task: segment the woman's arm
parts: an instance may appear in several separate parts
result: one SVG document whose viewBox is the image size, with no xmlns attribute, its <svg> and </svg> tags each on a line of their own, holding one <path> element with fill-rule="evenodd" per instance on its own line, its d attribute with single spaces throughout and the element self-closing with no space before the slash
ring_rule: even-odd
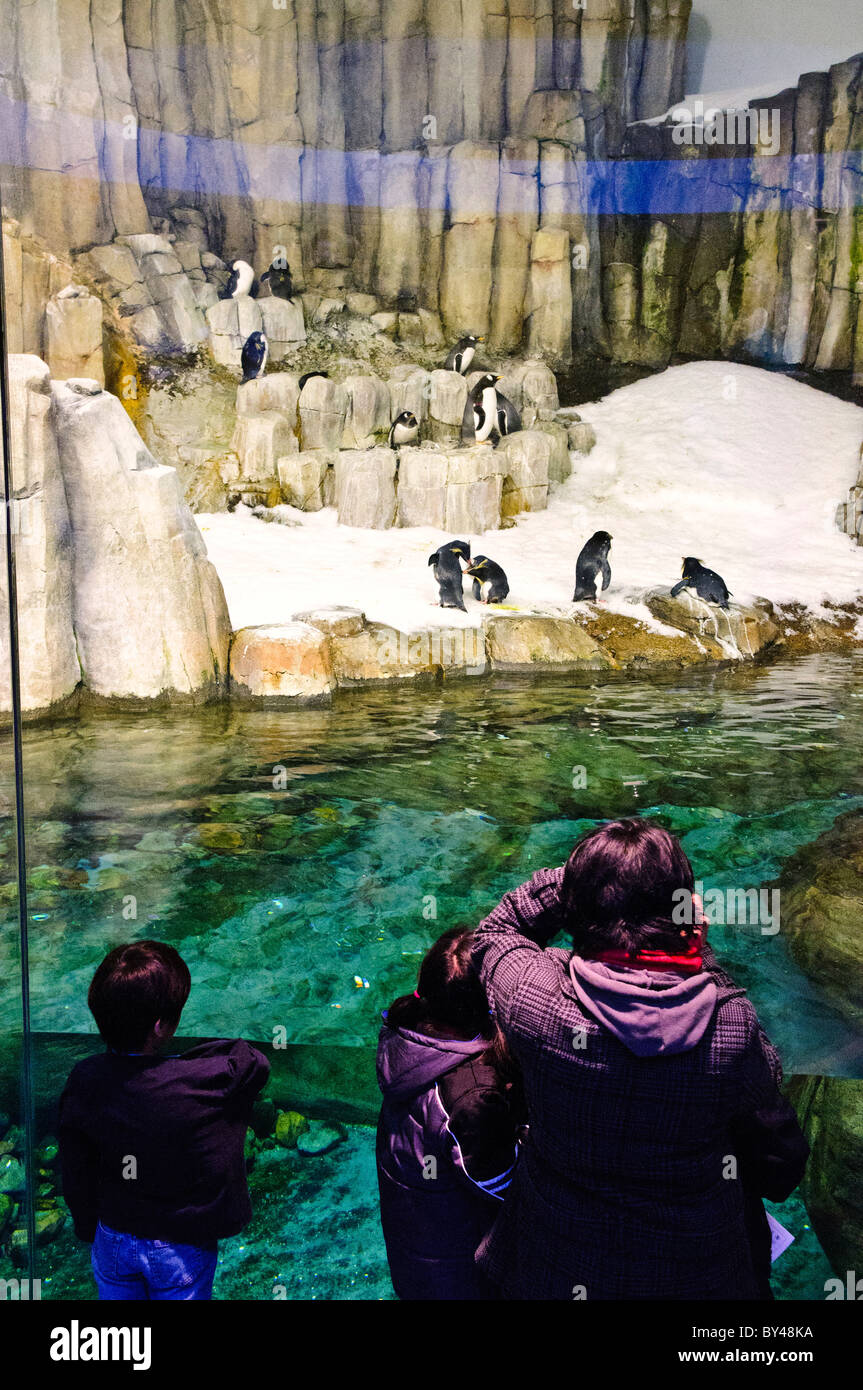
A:
<svg viewBox="0 0 863 1390">
<path fill-rule="evenodd" d="M 475 929 L 473 959 L 500 1022 L 504 1021 L 507 1002 L 517 990 L 520 977 L 528 967 L 541 965 L 543 948 L 565 925 L 560 903 L 560 892 L 564 871 L 562 867 L 538 870 L 530 880 L 505 895 L 499 904 Z"/>
</svg>

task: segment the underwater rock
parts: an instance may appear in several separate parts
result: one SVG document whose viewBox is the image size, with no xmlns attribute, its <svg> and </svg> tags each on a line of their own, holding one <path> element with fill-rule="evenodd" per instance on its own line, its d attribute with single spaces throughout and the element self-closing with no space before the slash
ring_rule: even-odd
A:
<svg viewBox="0 0 863 1390">
<path fill-rule="evenodd" d="M 102 301 L 81 286 L 70 286 L 49 300 L 45 308 L 45 356 L 51 375 L 55 380 L 77 377 L 94 378 L 103 388 L 105 383 L 103 352 Z"/>
<path fill-rule="evenodd" d="M 234 633 L 231 644 L 230 665 L 230 689 L 237 695 L 259 697 L 317 698 L 329 694 L 333 687 L 333 670 L 326 636 L 314 627 L 301 622 L 294 621 L 282 624 L 245 628 Z"/>
<path fill-rule="evenodd" d="M 804 846 L 785 862 L 776 884 L 781 894 L 781 930 L 796 963 L 819 988 L 823 989 L 844 1013 L 858 1020 L 863 1010 L 863 938 L 860 925 L 863 912 L 863 813 L 851 810 L 837 819 L 834 825 L 812 843 Z"/>
<path fill-rule="evenodd" d="M 309 1132 L 310 1128 L 309 1121 L 302 1115 L 295 1111 L 279 1111 L 275 1122 L 275 1140 L 283 1148 L 288 1149 L 297 1147 L 299 1137 Z"/>
<path fill-rule="evenodd" d="M 726 611 L 685 591 L 673 599 L 668 590 L 659 589 L 646 592 L 644 601 L 652 614 L 660 621 L 718 645 L 729 659 L 751 660 L 780 637 L 772 605 L 766 599 L 759 599 L 748 605 L 732 603 Z"/>
<path fill-rule="evenodd" d="M 494 617 L 485 621 L 486 649 L 492 669 L 506 671 L 534 671 L 538 665 L 551 667 L 558 670 L 597 669 L 611 666 L 611 660 L 596 642 L 579 626 L 568 619 L 537 615 Z"/>
<path fill-rule="evenodd" d="M 251 1126 L 257 1138 L 263 1139 L 273 1134 L 277 1117 L 277 1111 L 274 1101 L 268 1097 L 257 1099 L 254 1103 L 252 1110 Z"/>
<path fill-rule="evenodd" d="M 9 1193 L 0 1193 L 0 1240 L 4 1236 L 14 1217 L 16 1204 L 13 1198 Z"/>
<path fill-rule="evenodd" d="M 837 1077 L 795 1076 L 788 1082 L 787 1095 L 794 1105 L 812 1151 L 800 1189 L 815 1232 L 837 1276 L 844 1281 L 848 1270 L 860 1270 L 863 1259 L 863 1188 L 859 1179 L 863 1166 L 863 1080 Z"/>
<path fill-rule="evenodd" d="M 335 501 L 340 525 L 369 528 L 378 530 L 390 528 L 394 523 L 396 512 L 396 482 L 397 454 L 384 446 L 367 450 L 341 450 L 335 459 Z"/>
<path fill-rule="evenodd" d="M 195 826 L 189 836 L 190 840 L 195 841 L 209 851 L 232 853 L 241 853 L 251 849 L 251 831 L 244 826 L 234 823 L 208 822 Z"/>
<path fill-rule="evenodd" d="M 23 1166 L 10 1152 L 0 1157 L 0 1193 L 13 1194 L 23 1192 L 25 1187 L 25 1175 Z"/>
<path fill-rule="evenodd" d="M 312 1121 L 306 1130 L 299 1133 L 296 1142 L 296 1146 L 299 1152 L 307 1156 L 316 1156 L 326 1154 L 347 1140 L 347 1132 L 341 1125 L 337 1127 L 321 1121 Z"/>
</svg>

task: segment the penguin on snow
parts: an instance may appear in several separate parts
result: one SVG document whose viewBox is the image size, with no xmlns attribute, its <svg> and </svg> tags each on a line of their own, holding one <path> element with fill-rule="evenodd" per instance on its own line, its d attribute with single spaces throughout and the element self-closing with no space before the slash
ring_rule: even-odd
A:
<svg viewBox="0 0 863 1390">
<path fill-rule="evenodd" d="M 241 354 L 241 365 L 243 372 L 243 383 L 255 379 L 263 375 L 268 356 L 268 342 L 264 331 L 255 331 L 248 337 L 243 346 Z"/>
<path fill-rule="evenodd" d="M 439 586 L 440 608 L 457 608 L 467 612 L 463 599 L 463 573 L 460 560 L 470 561 L 470 542 L 454 540 L 443 545 L 429 557 L 428 564 L 433 567 L 434 577 Z"/>
<path fill-rule="evenodd" d="M 612 541 L 610 534 L 604 531 L 597 531 L 585 544 L 579 554 L 576 565 L 576 580 L 573 601 L 597 600 L 600 592 L 608 588 L 611 581 L 611 573 L 608 556 Z"/>
<path fill-rule="evenodd" d="M 467 567 L 465 573 L 473 577 L 473 597 L 486 604 L 502 603 L 509 594 L 509 584 L 505 573 L 501 566 L 487 557 L 480 555 L 475 557 Z"/>
<path fill-rule="evenodd" d="M 717 605 L 723 609 L 728 609 L 728 601 L 731 595 L 723 579 L 714 571 L 705 567 L 696 557 L 684 557 L 682 568 L 682 578 L 671 590 L 671 597 L 677 597 L 683 589 L 694 590 L 698 598 Z"/>
<path fill-rule="evenodd" d="M 396 417 L 391 426 L 388 438 L 388 446 L 392 449 L 398 449 L 401 445 L 413 443 L 417 439 L 419 431 L 419 423 L 416 417 L 412 412 L 405 410 Z"/>
<path fill-rule="evenodd" d="M 233 263 L 232 273 L 224 290 L 220 296 L 224 300 L 251 293 L 254 280 L 254 271 L 246 261 L 238 260 Z"/>
<path fill-rule="evenodd" d="M 261 284 L 268 281 L 271 295 L 293 303 L 293 293 L 294 293 L 290 268 L 287 264 L 280 266 L 273 262 L 260 278 Z"/>
<path fill-rule="evenodd" d="M 482 336 L 467 335 L 459 340 L 453 349 L 448 354 L 445 362 L 444 369 L 458 372 L 463 375 L 467 374 L 474 357 L 477 343 L 484 341 Z"/>
</svg>

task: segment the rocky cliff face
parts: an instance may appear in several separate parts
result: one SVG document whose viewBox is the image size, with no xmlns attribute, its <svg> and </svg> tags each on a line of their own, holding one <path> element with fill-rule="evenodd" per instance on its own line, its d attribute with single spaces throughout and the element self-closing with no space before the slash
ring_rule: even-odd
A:
<svg viewBox="0 0 863 1390">
<path fill-rule="evenodd" d="M 179 243 L 263 267 L 283 247 L 301 289 L 372 292 L 387 307 L 440 313 L 447 336 L 484 332 L 497 353 L 526 348 L 554 363 L 566 363 L 574 350 L 660 366 L 677 352 L 863 371 L 861 185 L 862 57 L 810 76 L 765 105 L 782 110 L 782 141 L 770 157 L 757 147 L 677 146 L 668 126 L 632 124 L 659 116 L 680 97 L 688 0 L 398 0 L 336 0 L 322 7 L 309 0 L 250 5 L 227 0 L 38 1 L 10 15 L 0 39 L 6 208 L 58 252 L 82 251 L 169 227 Z"/>
</svg>

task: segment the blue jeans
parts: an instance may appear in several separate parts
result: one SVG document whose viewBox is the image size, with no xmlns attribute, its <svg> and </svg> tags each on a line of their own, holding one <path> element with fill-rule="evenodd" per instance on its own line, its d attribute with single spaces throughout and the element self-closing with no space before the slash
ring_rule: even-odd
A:
<svg viewBox="0 0 863 1390">
<path fill-rule="evenodd" d="M 91 1262 L 100 1300 L 211 1300 L 218 1253 L 217 1241 L 204 1246 L 178 1244 L 162 1240 L 148 1239 L 115 1231 L 99 1222 L 92 1247 Z"/>
</svg>

